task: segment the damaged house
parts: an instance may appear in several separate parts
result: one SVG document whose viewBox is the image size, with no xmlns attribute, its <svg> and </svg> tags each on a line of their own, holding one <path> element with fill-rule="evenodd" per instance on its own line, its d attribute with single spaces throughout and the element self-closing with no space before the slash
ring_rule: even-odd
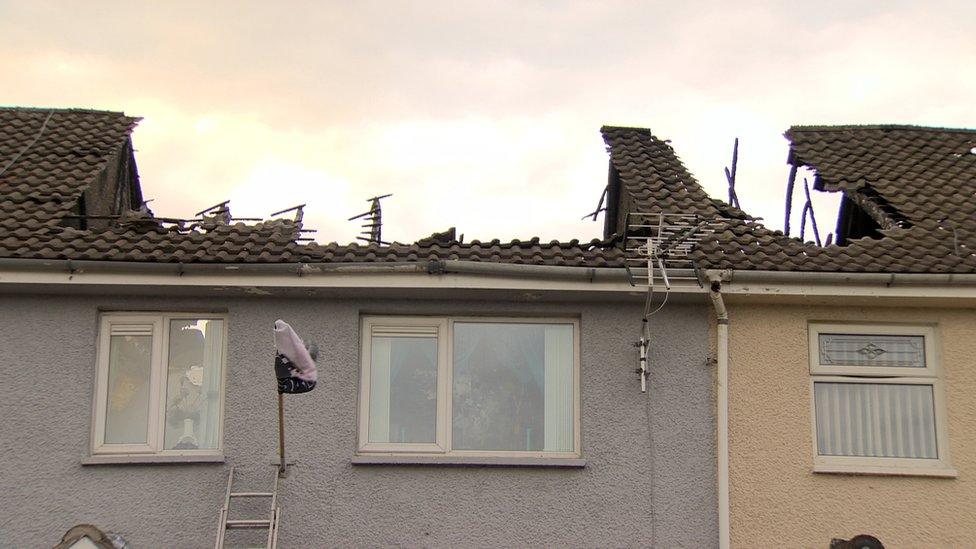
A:
<svg viewBox="0 0 976 549">
<path fill-rule="evenodd" d="M 0 529 L 13 546 L 55 545 L 64 532 L 108 531 L 134 546 L 201 547 L 218 543 L 292 547 L 349 545 L 466 546 L 510 545 L 707 547 L 820 546 L 865 533 L 887 544 L 960 546 L 976 544 L 966 516 L 976 495 L 966 478 L 976 472 L 970 393 L 976 386 L 969 363 L 976 262 L 969 251 L 974 204 L 974 132 L 903 127 L 797 128 L 790 130 L 791 163 L 816 170 L 816 189 L 844 194 L 836 245 L 818 247 L 767 229 L 741 210 L 709 197 L 667 144 L 642 128 L 604 127 L 610 162 L 603 238 L 591 242 L 459 241 L 451 230 L 411 243 L 321 244 L 308 239 L 299 208 L 262 221 L 236 220 L 225 203 L 185 220 L 160 217 L 145 209 L 130 138 L 139 120 L 114 112 L 0 108 L 0 290 L 6 327 L 1 343 L 4 380 Z M 305 395 L 285 395 L 286 475 L 278 479 L 279 438 L 272 327 L 281 318 L 318 345 L 318 387 Z"/>
<path fill-rule="evenodd" d="M 142 198 L 128 140 L 138 121 L 119 113 L 5 108 L 0 113 L 0 275 L 7 335 L 1 339 L 8 399 L 3 400 L 2 527 L 13 546 L 52 545 L 71 527 L 84 522 L 121 535 L 133 546 L 202 547 L 215 543 L 231 465 L 236 469 L 235 492 L 269 491 L 279 454 L 272 330 L 275 319 L 283 319 L 319 346 L 318 385 L 312 393 L 285 396 L 288 473 L 277 489 L 277 544 L 283 547 L 354 545 L 691 545 L 717 543 L 714 421 L 707 296 L 691 274 L 674 273 L 670 306 L 651 318 L 649 393 L 640 393 L 635 352 L 646 292 L 629 284 L 623 249 L 601 242 L 455 241 L 448 234 L 409 244 L 336 245 L 301 241 L 302 223 L 295 215 L 244 224 L 223 207 L 187 221 L 154 217 L 139 210 Z M 235 498 L 230 519 L 268 519 L 268 502 Z M 228 530 L 226 544 L 263 544 L 267 530 Z"/>
<path fill-rule="evenodd" d="M 729 510 L 732 546 L 764 545 L 760 540 L 776 539 L 794 546 L 820 546 L 826 539 L 870 535 L 890 547 L 972 547 L 976 542 L 971 510 L 976 502 L 976 438 L 973 431 L 976 372 L 972 366 L 976 307 L 976 131 L 904 126 L 797 127 L 788 130 L 791 165 L 814 170 L 816 189 L 843 194 L 836 231 L 838 246 L 806 247 L 744 221 L 731 229 L 733 238 L 703 246 L 725 297 L 729 385 Z"/>
</svg>

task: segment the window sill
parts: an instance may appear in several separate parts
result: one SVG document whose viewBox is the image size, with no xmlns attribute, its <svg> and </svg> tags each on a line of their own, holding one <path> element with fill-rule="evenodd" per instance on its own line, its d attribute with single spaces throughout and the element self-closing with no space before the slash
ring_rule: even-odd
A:
<svg viewBox="0 0 976 549">
<path fill-rule="evenodd" d="M 921 477 L 958 478 L 958 472 L 954 468 L 944 467 L 902 467 L 880 466 L 861 466 L 818 464 L 813 467 L 813 472 L 817 474 L 836 474 L 878 476 L 900 476 Z"/>
<path fill-rule="evenodd" d="M 352 465 L 424 465 L 447 466 L 485 466 L 508 467 L 538 467 L 561 468 L 584 468 L 586 464 L 586 459 L 576 458 L 501 457 L 419 455 L 356 455 L 351 458 Z"/>
<path fill-rule="evenodd" d="M 199 455 L 110 455 L 106 454 L 104 455 L 92 455 L 81 460 L 81 465 L 107 465 L 130 464 L 169 464 L 192 463 L 224 463 L 224 456 L 221 454 Z"/>
</svg>

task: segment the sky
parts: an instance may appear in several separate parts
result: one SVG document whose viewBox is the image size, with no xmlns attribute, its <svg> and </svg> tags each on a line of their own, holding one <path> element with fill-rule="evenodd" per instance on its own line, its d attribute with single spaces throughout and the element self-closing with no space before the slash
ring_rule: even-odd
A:
<svg viewBox="0 0 976 549">
<path fill-rule="evenodd" d="M 733 140 L 740 138 L 737 190 L 742 207 L 774 228 L 783 228 L 787 146 L 783 133 L 790 125 L 893 123 L 976 128 L 976 1 L 656 2 L 431 1 L 427 2 L 57 2 L 0 0 L 0 105 L 113 109 L 143 118 L 133 137 L 144 192 L 157 216 L 185 217 L 228 198 L 235 217 L 260 217 L 305 202 L 305 220 L 318 242 L 350 242 L 361 229 L 346 219 L 367 209 L 369 196 L 393 193 L 383 204 L 384 239 L 409 242 L 455 225 L 466 240 L 499 238 L 588 239 L 601 236 L 603 223 L 580 219 L 594 209 L 607 180 L 607 154 L 598 130 L 604 124 L 647 127 L 671 145 L 713 197 L 724 199 Z M 838 197 L 815 195 L 814 204 L 822 234 L 832 230 Z M 794 206 L 794 235 L 801 208 Z"/>
</svg>

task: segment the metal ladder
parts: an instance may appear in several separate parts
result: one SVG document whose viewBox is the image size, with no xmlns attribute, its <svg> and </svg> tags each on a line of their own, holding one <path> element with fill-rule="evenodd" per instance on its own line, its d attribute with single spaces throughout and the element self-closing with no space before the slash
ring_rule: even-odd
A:
<svg viewBox="0 0 976 549">
<path fill-rule="evenodd" d="M 277 470 L 275 471 L 273 488 L 271 492 L 232 492 L 234 477 L 235 467 L 231 466 L 229 472 L 224 505 L 220 512 L 219 527 L 214 549 L 223 549 L 224 545 L 226 532 L 231 529 L 268 529 L 266 549 L 276 549 L 277 545 L 278 528 L 282 509 L 277 504 L 277 493 L 279 478 Z M 269 519 L 229 519 L 230 501 L 235 498 L 271 498 Z"/>
</svg>

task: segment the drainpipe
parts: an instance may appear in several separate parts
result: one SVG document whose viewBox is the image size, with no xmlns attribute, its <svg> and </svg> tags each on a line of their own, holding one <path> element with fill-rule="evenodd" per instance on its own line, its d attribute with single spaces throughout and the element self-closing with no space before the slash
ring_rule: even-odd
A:
<svg viewBox="0 0 976 549">
<path fill-rule="evenodd" d="M 717 465 L 719 544 L 720 549 L 728 549 L 730 545 L 729 477 L 729 433 L 728 410 L 728 335 L 729 321 L 728 314 L 721 291 L 721 275 L 709 274 L 710 291 L 709 293 L 716 315 L 717 389 Z"/>
</svg>

